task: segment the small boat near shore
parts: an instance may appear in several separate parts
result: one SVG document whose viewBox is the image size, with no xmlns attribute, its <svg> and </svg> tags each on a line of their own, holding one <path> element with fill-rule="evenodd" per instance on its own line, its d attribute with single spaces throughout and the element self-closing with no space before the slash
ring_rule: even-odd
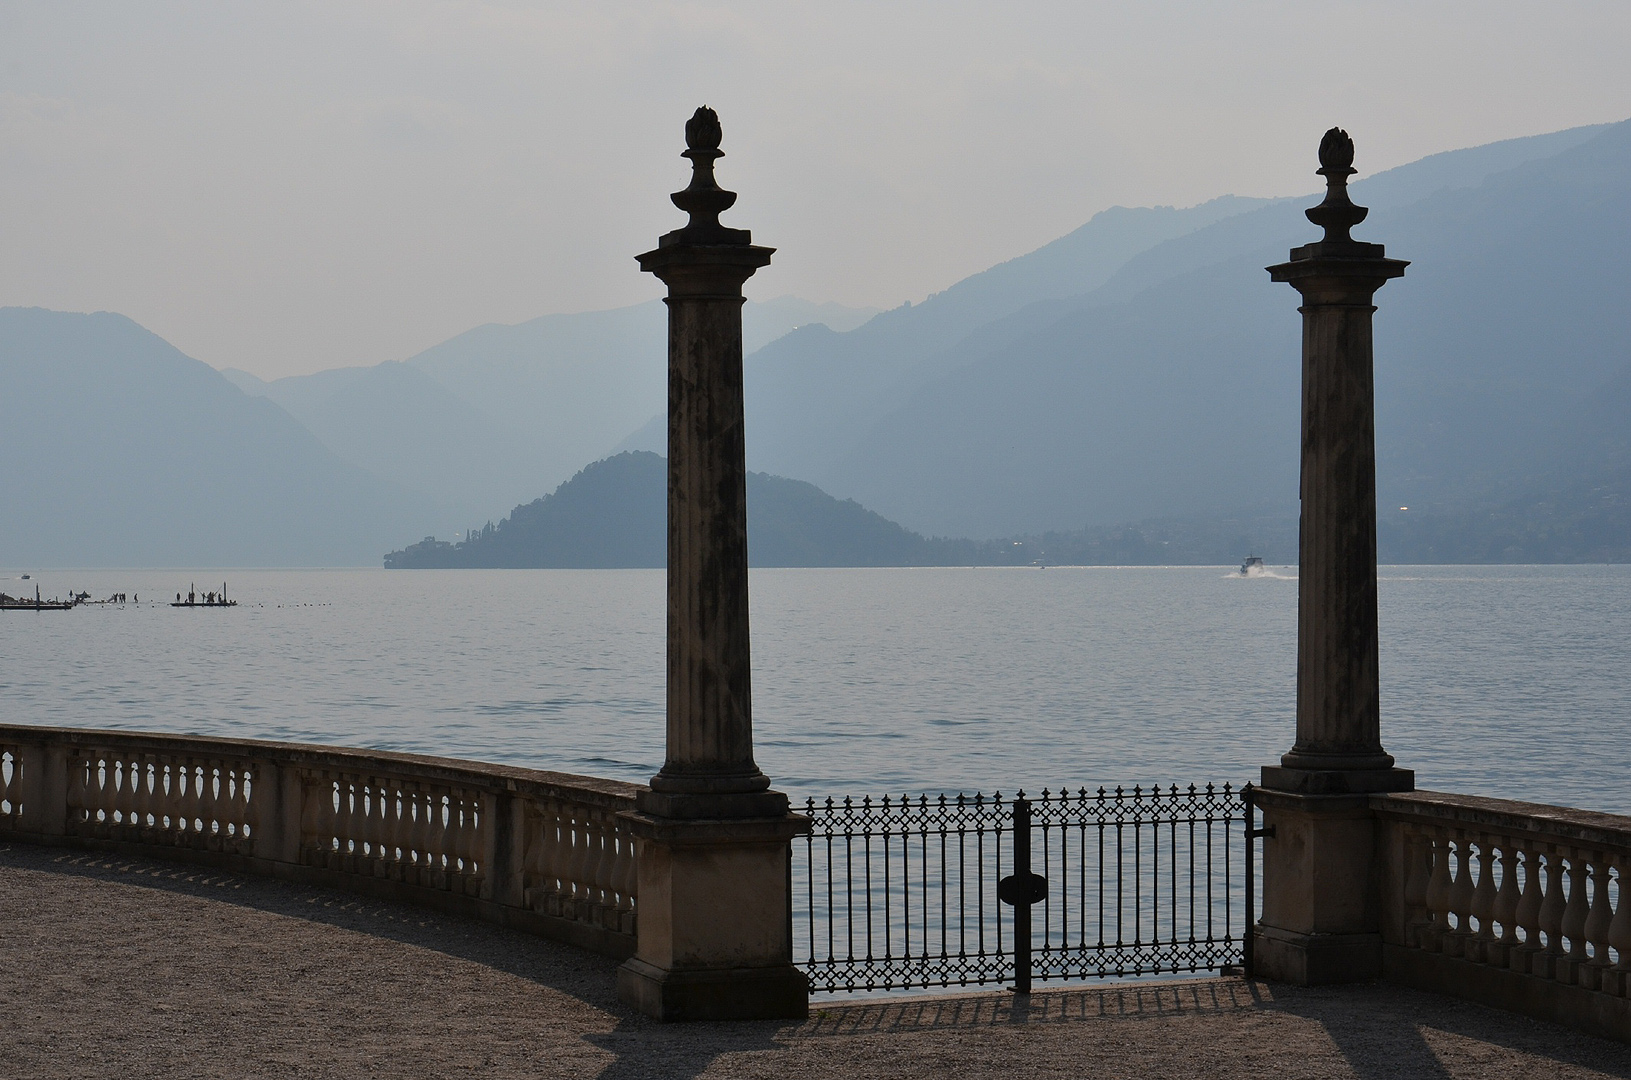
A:
<svg viewBox="0 0 1631 1080">
<path fill-rule="evenodd" d="M 195 586 L 191 586 L 184 599 L 180 593 L 176 593 L 176 600 L 169 605 L 174 608 L 191 608 L 200 607 L 217 608 L 237 606 L 237 601 L 227 599 L 226 582 L 218 593 L 213 591 L 199 594 Z"/>
<path fill-rule="evenodd" d="M 1253 555 L 1248 555 L 1242 562 L 1239 573 L 1242 577 L 1252 576 L 1254 570 L 1261 574 L 1264 570 L 1264 558 Z"/>
</svg>

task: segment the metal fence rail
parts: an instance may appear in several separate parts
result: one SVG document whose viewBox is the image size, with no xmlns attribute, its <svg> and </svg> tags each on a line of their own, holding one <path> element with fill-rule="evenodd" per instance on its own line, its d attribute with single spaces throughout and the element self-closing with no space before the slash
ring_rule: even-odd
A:
<svg viewBox="0 0 1631 1080">
<path fill-rule="evenodd" d="M 808 800 L 803 811 L 811 817 L 812 830 L 794 850 L 794 941 L 800 962 L 816 991 L 922 988 L 999 982 L 1011 975 L 1012 963 L 994 892 L 1004 866 L 1011 866 L 1011 806 L 1000 797 L 973 795 Z"/>
<path fill-rule="evenodd" d="M 1240 795 L 1231 785 L 1142 788 L 1051 793 L 1046 791 L 1030 806 L 1039 866 L 1050 884 L 1033 944 L 1032 975 L 1040 980 L 1207 971 L 1242 963 L 1244 808 Z"/>
<path fill-rule="evenodd" d="M 1029 992 L 1031 981 L 1206 971 L 1242 964 L 1248 900 L 1247 790 L 1210 785 L 1044 792 L 1038 797 L 967 794 L 808 800 L 803 808 L 813 828 L 793 850 L 793 911 L 795 956 L 817 992 L 866 991 L 1012 983 L 1016 992 Z"/>
</svg>

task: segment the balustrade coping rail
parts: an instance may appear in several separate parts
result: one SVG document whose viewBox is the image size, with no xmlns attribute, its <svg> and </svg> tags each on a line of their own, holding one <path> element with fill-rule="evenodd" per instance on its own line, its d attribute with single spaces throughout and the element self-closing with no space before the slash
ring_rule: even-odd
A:
<svg viewBox="0 0 1631 1080">
<path fill-rule="evenodd" d="M 1520 835 L 1560 839 L 1622 852 L 1631 852 L 1631 817 L 1554 805 L 1423 790 L 1372 796 L 1371 807 L 1386 818 L 1428 818 L 1462 826 L 1475 825 Z"/>
<path fill-rule="evenodd" d="M 207 736 L 0 724 L 0 838 L 139 853 L 340 888 L 477 917 L 619 957 L 633 954 L 636 937 L 637 850 L 622 814 L 633 810 L 640 785 L 592 777 L 408 753 Z"/>
</svg>

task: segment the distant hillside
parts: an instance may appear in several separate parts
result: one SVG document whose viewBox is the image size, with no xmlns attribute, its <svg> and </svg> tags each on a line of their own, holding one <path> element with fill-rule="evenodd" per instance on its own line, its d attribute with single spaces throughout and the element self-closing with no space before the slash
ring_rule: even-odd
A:
<svg viewBox="0 0 1631 1080">
<path fill-rule="evenodd" d="M 750 563 L 756 566 L 1232 565 L 1248 554 L 1260 554 L 1272 564 L 1297 563 L 1298 521 L 1295 513 L 1271 512 L 1161 519 L 989 540 L 925 538 L 851 501 L 838 501 L 807 482 L 750 472 L 748 486 Z M 552 494 L 516 508 L 508 518 L 456 544 L 431 538 L 385 556 L 386 568 L 601 568 L 662 567 L 666 557 L 666 460 L 650 452 L 626 452 L 588 466 Z M 1381 563 L 1631 562 L 1631 468 L 1587 482 L 1566 486 L 1558 497 L 1519 499 L 1492 511 L 1453 514 L 1385 509 L 1378 522 Z"/>
<path fill-rule="evenodd" d="M 134 566 L 355 565 L 373 561 L 381 547 L 434 526 L 442 519 L 407 493 L 341 460 L 277 405 L 245 395 L 215 371 L 122 316 L 0 308 L 0 381 L 5 403 L 0 435 L 0 564 L 15 566 Z"/>
<path fill-rule="evenodd" d="M 242 371 L 222 372 L 245 392 L 274 400 L 342 458 L 453 510 L 456 520 L 476 519 L 561 483 L 585 463 L 609 455 L 629 432 L 666 405 L 666 307 L 655 301 L 608 311 L 547 315 L 515 325 L 491 324 L 474 328 L 406 360 L 265 381 Z M 850 330 L 876 311 L 813 303 L 788 296 L 743 306 L 744 344 L 751 351 L 801 325 L 818 322 Z"/>
<path fill-rule="evenodd" d="M 516 508 L 507 519 L 455 544 L 430 538 L 385 556 L 385 567 L 396 569 L 480 567 L 497 568 L 593 568 L 660 567 L 666 564 L 666 459 L 649 452 L 625 452 L 588 466 L 552 494 Z M 925 539 L 852 502 L 835 500 L 808 483 L 751 472 L 747 480 L 749 556 L 755 566 L 862 566 L 933 565 L 964 561 L 975 546 L 960 542 Z"/>
<path fill-rule="evenodd" d="M 1314 197 L 1253 209 L 1157 246 L 1128 261 L 1109 282 L 1073 303 L 1041 303 L 965 339 L 956 350 L 961 362 L 924 382 L 855 437 L 797 459 L 825 431 L 852 432 L 854 421 L 816 396 L 802 401 L 799 386 L 828 379 L 841 388 L 851 369 L 839 342 L 805 342 L 786 390 L 760 385 L 748 408 L 750 466 L 766 461 L 925 533 L 989 537 L 1156 519 L 1242 513 L 1251 508 L 1294 515 L 1297 498 L 1300 324 L 1295 294 L 1262 271 L 1318 232 L 1301 215 Z M 1355 184 L 1355 198 L 1376 205 L 1357 235 L 1412 263 L 1403 280 L 1381 290 L 1376 322 L 1378 485 L 1384 504 L 1441 515 L 1491 511 L 1521 497 L 1549 498 L 1560 482 L 1629 460 L 1631 414 L 1597 407 L 1631 372 L 1631 305 L 1619 302 L 1631 286 L 1631 128 L 1631 123 L 1437 157 Z M 799 334 L 772 347 L 791 359 Z M 790 457 L 768 454 L 766 440 L 794 449 Z"/>
</svg>

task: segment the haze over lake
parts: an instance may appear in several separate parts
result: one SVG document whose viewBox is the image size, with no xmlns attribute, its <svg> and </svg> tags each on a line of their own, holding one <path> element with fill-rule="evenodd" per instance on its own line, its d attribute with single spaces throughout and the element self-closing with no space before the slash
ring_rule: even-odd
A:
<svg viewBox="0 0 1631 1080">
<path fill-rule="evenodd" d="M 1222 567 L 1050 569 L 765 569 L 752 572 L 756 751 L 760 766 L 794 797 L 913 791 L 1252 780 L 1291 745 L 1295 680 L 1296 570 L 1244 580 Z M 142 604 L 0 615 L 0 713 L 8 722 L 184 732 L 339 744 L 488 760 L 644 782 L 661 763 L 664 726 L 663 571 L 85 571 L 0 574 L 0 590 L 139 594 Z M 1631 566 L 1382 567 L 1381 578 L 1383 742 L 1422 787 L 1631 813 Z M 172 610 L 165 602 L 191 585 L 214 590 L 225 576 L 236 610 Z"/>
</svg>

